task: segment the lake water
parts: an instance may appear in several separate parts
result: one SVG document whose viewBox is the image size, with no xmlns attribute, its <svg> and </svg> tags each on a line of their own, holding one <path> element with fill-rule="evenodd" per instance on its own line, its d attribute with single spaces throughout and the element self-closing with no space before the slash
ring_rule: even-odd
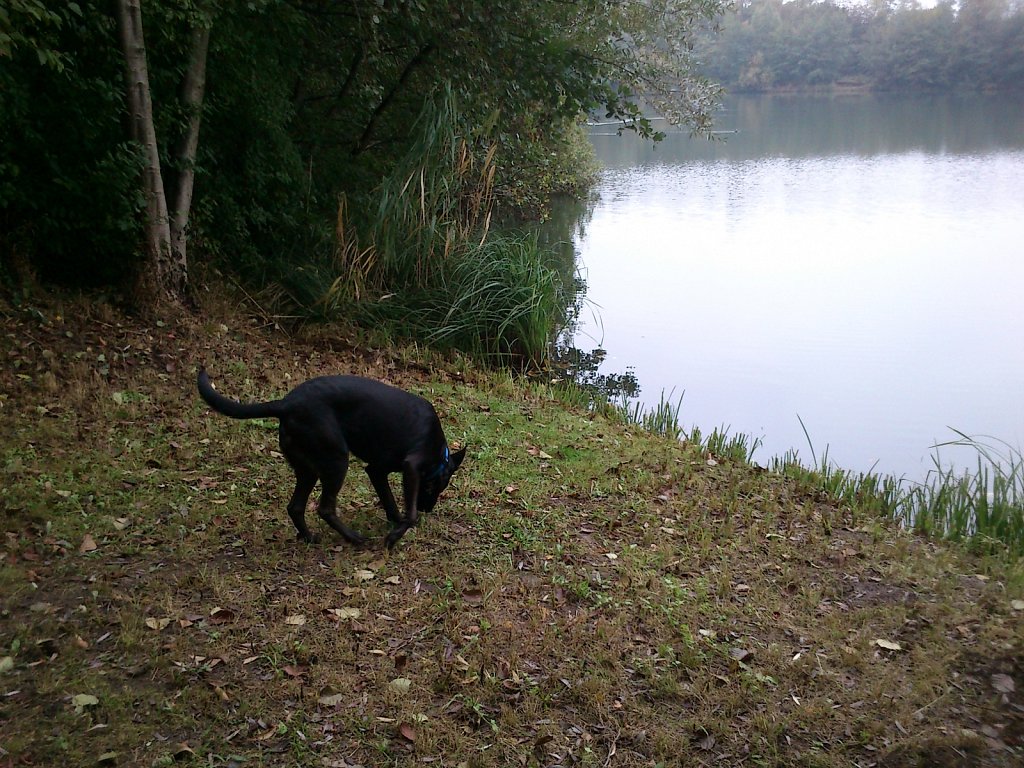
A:
<svg viewBox="0 0 1024 768">
<path fill-rule="evenodd" d="M 608 352 L 600 373 L 635 371 L 645 404 L 684 393 L 681 415 L 684 426 L 726 427 L 764 440 L 754 459 L 763 463 L 793 447 L 807 463 L 812 457 L 798 415 L 808 429 L 819 459 L 825 448 L 838 466 L 861 471 L 871 469 L 921 480 L 932 466 L 933 444 L 956 437 L 948 428 L 995 436 L 1018 447 L 1024 438 L 1024 101 L 998 97 L 773 97 L 734 97 L 716 121 L 726 142 L 710 142 L 674 132 L 656 146 L 605 127 L 592 128 L 592 140 L 604 170 L 592 201 L 578 223 L 575 244 L 590 306 L 584 308 L 573 344 L 584 351 L 599 346 Z M 973 454 L 943 448 L 943 463 L 974 464 Z"/>
</svg>

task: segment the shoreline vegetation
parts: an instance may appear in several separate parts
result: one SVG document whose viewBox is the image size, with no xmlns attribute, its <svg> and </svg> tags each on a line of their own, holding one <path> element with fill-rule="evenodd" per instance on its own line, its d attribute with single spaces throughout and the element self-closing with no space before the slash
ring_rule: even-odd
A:
<svg viewBox="0 0 1024 768">
<path fill-rule="evenodd" d="M 933 446 L 933 467 L 922 481 L 876 473 L 848 471 L 829 461 L 827 446 L 820 460 L 805 429 L 811 460 L 810 464 L 801 459 L 798 449 L 792 448 L 783 455 L 769 458 L 770 471 L 793 479 L 838 504 L 845 504 L 863 513 L 886 517 L 919 534 L 962 543 L 972 550 L 1003 553 L 1013 559 L 1024 557 L 1024 459 L 1021 449 L 991 436 L 973 436 L 952 428 L 955 439 Z M 683 426 L 683 398 L 674 401 L 663 396 L 655 407 L 645 410 L 639 402 L 629 403 L 627 399 L 611 407 L 627 421 L 659 434 L 694 444 L 713 455 L 754 466 L 753 455 L 759 444 L 758 439 L 721 426 L 705 436 L 696 424 L 688 430 Z M 974 452 L 976 469 L 958 469 L 942 461 L 941 448 L 965 448 Z"/>
<path fill-rule="evenodd" d="M 452 765 L 707 765 L 742 762 L 775 766 L 1016 765 L 1024 752 L 1024 572 L 1004 548 L 954 546 L 905 530 L 879 514 L 870 497 L 835 494 L 820 475 L 754 466 L 744 437 L 679 431 L 677 403 L 667 404 L 637 426 L 617 407 L 593 402 L 587 392 L 480 366 L 460 353 L 399 346 L 347 323 L 289 325 L 259 312 L 244 296 L 210 283 L 196 312 L 141 321 L 102 298 L 39 291 L 0 301 L 0 421 L 4 546 L 0 554 L 0 759 L 20 765 Z M 277 452 L 273 423 L 235 422 L 211 416 L 194 392 L 195 366 L 201 361 L 244 400 L 274 398 L 309 376 L 346 371 L 388 380 L 431 399 L 453 444 L 469 448 L 467 465 L 438 507 L 395 551 L 358 550 L 328 537 L 317 547 L 297 544 L 285 511 L 290 474 Z M 347 522 L 379 539 L 386 527 L 367 480 L 354 471 L 339 502 Z"/>
</svg>

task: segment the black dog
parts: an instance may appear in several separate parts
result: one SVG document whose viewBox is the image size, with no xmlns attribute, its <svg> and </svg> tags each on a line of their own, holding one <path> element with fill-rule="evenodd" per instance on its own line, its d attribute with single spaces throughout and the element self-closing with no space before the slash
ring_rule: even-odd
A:
<svg viewBox="0 0 1024 768">
<path fill-rule="evenodd" d="M 296 487 L 287 509 L 302 541 L 316 541 L 305 523 L 305 510 L 309 495 L 319 478 L 323 490 L 317 511 L 320 517 L 352 544 L 365 544 L 365 537 L 341 523 L 335 512 L 336 498 L 346 476 L 350 452 L 366 462 L 366 471 L 392 526 L 385 540 L 388 547 L 393 547 L 409 528 L 418 524 L 420 512 L 430 512 L 464 458 L 466 449 L 450 454 L 440 422 L 432 405 L 425 399 L 381 382 L 354 376 L 325 376 L 303 382 L 280 400 L 263 403 L 243 404 L 216 393 L 204 369 L 199 369 L 198 388 L 202 399 L 219 413 L 238 419 L 269 417 L 280 418 L 279 435 L 281 450 L 296 474 Z M 400 515 L 388 481 L 388 473 L 402 472 L 405 516 Z"/>
</svg>

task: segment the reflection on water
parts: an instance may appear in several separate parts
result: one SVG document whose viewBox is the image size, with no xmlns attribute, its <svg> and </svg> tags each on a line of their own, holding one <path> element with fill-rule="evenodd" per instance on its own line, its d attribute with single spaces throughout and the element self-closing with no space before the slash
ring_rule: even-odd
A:
<svg viewBox="0 0 1024 768">
<path fill-rule="evenodd" d="M 794 447 L 810 458 L 797 413 L 808 427 L 819 456 L 827 443 L 831 457 L 845 467 L 921 477 L 931 465 L 929 445 L 950 437 L 947 424 L 967 432 L 993 434 L 1018 446 L 1024 437 L 1024 349 L 1020 341 L 1024 315 L 1024 106 L 1019 101 L 989 98 L 758 97 L 730 101 L 718 127 L 738 131 L 723 144 L 673 135 L 655 147 L 628 136 L 593 135 L 594 144 L 606 168 L 593 201 L 573 212 L 574 239 L 590 305 L 579 314 L 574 347 L 607 350 L 593 375 L 636 374 L 646 404 L 656 404 L 662 392 L 684 391 L 683 422 L 707 428 L 722 424 L 764 440 L 760 461 Z"/>
</svg>

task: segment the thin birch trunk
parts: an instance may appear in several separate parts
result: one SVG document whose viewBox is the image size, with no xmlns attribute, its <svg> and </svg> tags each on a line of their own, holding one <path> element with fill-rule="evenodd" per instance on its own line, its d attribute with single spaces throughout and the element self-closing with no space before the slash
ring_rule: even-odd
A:
<svg viewBox="0 0 1024 768">
<path fill-rule="evenodd" d="M 189 115 L 188 127 L 177 145 L 175 159 L 179 169 L 170 224 L 170 240 L 173 259 L 181 270 L 187 275 L 187 229 L 194 187 L 196 155 L 199 137 L 205 82 L 206 65 L 210 31 L 209 27 L 196 27 L 192 32 L 189 61 L 182 85 L 181 100 Z"/>
<path fill-rule="evenodd" d="M 142 146 L 144 155 L 143 189 L 146 201 L 146 221 L 145 225 L 146 263 L 140 271 L 140 287 L 149 299 L 166 298 L 176 302 L 183 296 L 187 280 L 185 264 L 176 261 L 172 255 L 169 215 L 163 182 L 152 107 L 142 21 L 140 0 L 116 0 L 120 37 L 126 65 L 126 83 L 132 138 Z"/>
</svg>

